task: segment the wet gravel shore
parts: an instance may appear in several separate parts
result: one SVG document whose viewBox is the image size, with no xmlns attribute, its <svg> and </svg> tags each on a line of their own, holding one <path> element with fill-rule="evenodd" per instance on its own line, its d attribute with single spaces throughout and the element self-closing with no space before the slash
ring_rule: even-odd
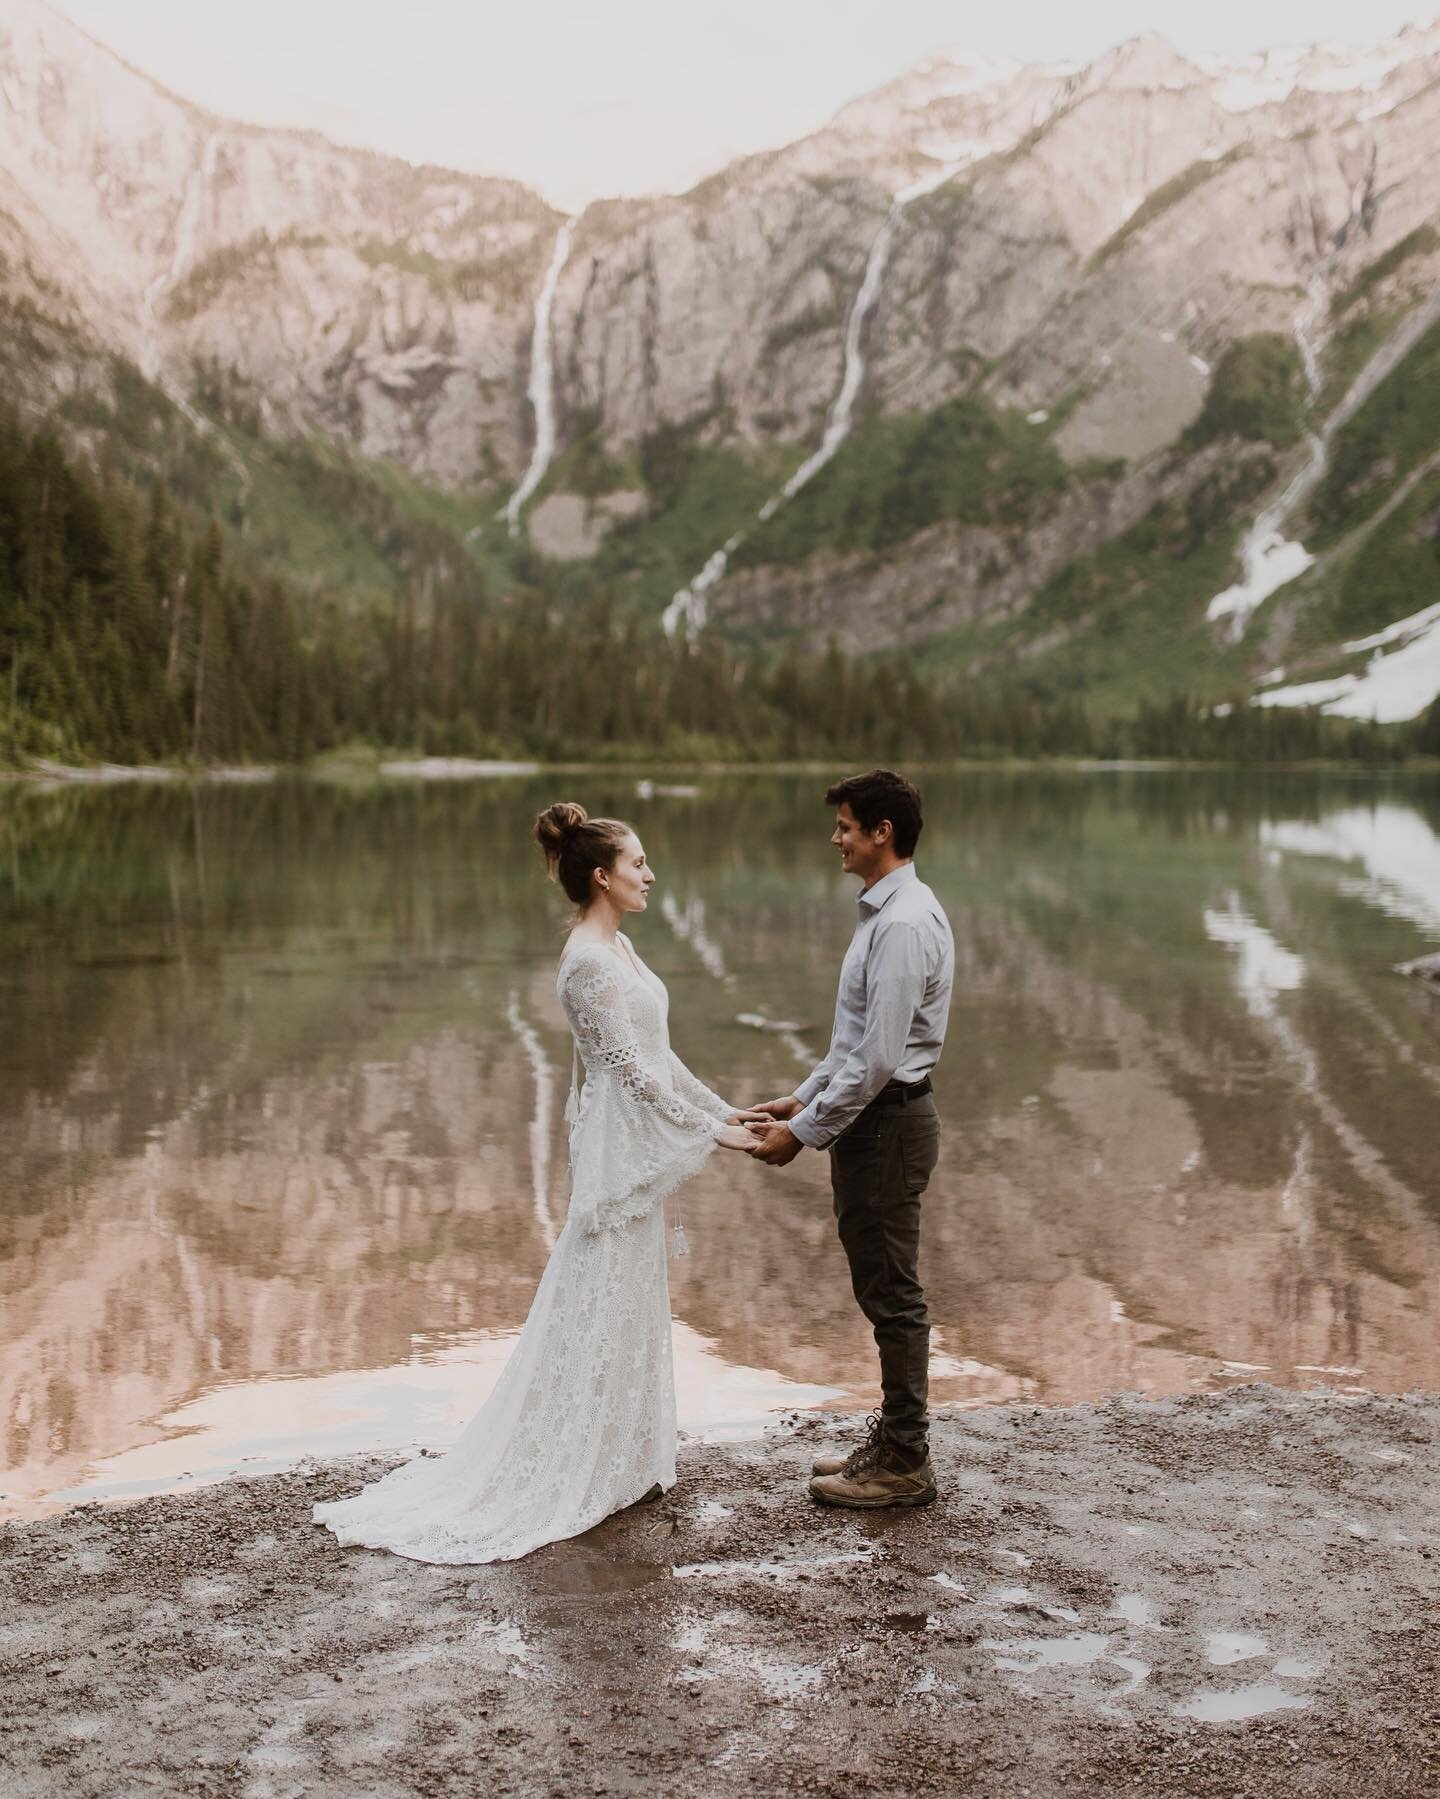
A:
<svg viewBox="0 0 1440 1799">
<path fill-rule="evenodd" d="M 350 1491 L 384 1463 L 357 1459 L 110 1509 L 94 1507 L 0 1530 L 0 1793 L 34 1799 L 127 1793 L 318 1795 L 754 1793 L 1053 1795 L 1434 1795 L 1440 1787 L 1440 1398 L 1299 1395 L 1261 1386 L 1210 1396 L 1045 1410 L 1010 1407 L 941 1417 L 934 1433 L 942 1499 L 924 1512 L 849 1514 L 814 1507 L 803 1491 L 810 1456 L 843 1434 L 844 1421 L 807 1414 L 755 1444 L 686 1449 L 674 1492 L 514 1565 L 439 1569 L 337 1545 L 308 1521 L 311 1502 Z"/>
</svg>

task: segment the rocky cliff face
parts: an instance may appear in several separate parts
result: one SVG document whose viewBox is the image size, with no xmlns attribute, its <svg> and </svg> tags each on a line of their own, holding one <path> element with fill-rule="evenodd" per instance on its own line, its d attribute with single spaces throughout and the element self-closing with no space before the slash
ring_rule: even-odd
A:
<svg viewBox="0 0 1440 1799">
<path fill-rule="evenodd" d="M 529 425 L 524 402 L 531 296 L 560 220 L 536 196 L 514 183 L 481 179 L 339 148 L 309 134 L 257 129 L 218 119 L 170 94 L 101 48 L 39 0 L 8 0 L 0 20 L 0 203 L 6 210 L 6 283 L 38 288 L 91 336 L 182 396 L 190 391 L 196 361 L 211 359 L 251 388 L 280 430 L 315 428 L 341 434 L 365 453 L 394 456 L 430 480 L 471 483 L 489 460 L 507 468 L 522 460 Z"/>
<path fill-rule="evenodd" d="M 806 436 L 840 383 L 844 320 L 858 290 L 866 255 L 894 194 L 927 169 L 953 168 L 952 178 L 905 211 L 867 335 L 870 400 L 883 408 L 930 407 L 981 380 L 998 401 L 1034 410 L 1082 392 L 1061 440 L 1073 454 L 1140 454 L 1167 442 L 1200 406 L 1208 365 L 1234 336 L 1291 328 L 1312 278 L 1333 284 L 1432 214 L 1434 203 L 1424 175 L 1440 131 L 1440 31 L 1408 33 L 1365 59 L 1323 52 L 1248 66 L 1190 64 L 1155 39 L 1137 39 L 1085 69 L 932 66 L 845 110 L 826 131 L 780 153 L 743 162 L 679 199 L 589 209 L 562 284 L 555 325 L 570 407 L 601 409 L 608 433 L 622 438 L 703 411 L 722 395 L 741 434 Z"/>
<path fill-rule="evenodd" d="M 808 140 L 736 164 L 682 196 L 592 204 L 577 222 L 557 274 L 551 264 L 562 219 L 525 188 L 338 148 L 308 134 L 254 129 L 211 117 L 134 72 L 38 0 L 7 0 L 0 41 L 0 279 L 15 315 L 67 333 L 72 363 L 86 345 L 120 352 L 188 405 L 209 370 L 275 434 L 321 433 L 364 455 L 392 458 L 424 482 L 472 493 L 513 491 L 544 432 L 532 395 L 543 391 L 560 458 L 548 491 L 566 488 L 565 452 L 583 440 L 609 460 L 600 490 L 636 489 L 635 460 L 658 432 L 792 469 L 823 442 L 828 456 L 866 422 L 974 401 L 998 418 L 1026 421 L 1075 481 L 1023 545 L 988 517 L 951 516 L 855 556 L 822 541 L 814 558 L 771 558 L 751 505 L 714 508 L 712 549 L 745 539 L 750 570 L 712 577 L 707 610 L 739 629 L 835 633 L 858 644 L 935 633 L 993 603 L 1007 615 L 1065 563 L 1207 477 L 1190 443 L 1230 348 L 1251 339 L 1288 341 L 1319 409 L 1440 275 L 1430 170 L 1440 152 L 1440 26 L 1410 30 L 1366 53 L 1323 48 L 1227 62 L 1185 60 L 1156 37 L 1137 38 L 1091 64 L 1024 67 L 939 58 L 855 103 Z M 587 548 L 640 501 L 625 501 L 566 537 Z M 1271 444 L 1277 483 L 1302 453 L 1294 432 Z M 547 332 L 535 333 L 535 304 L 548 270 Z M 552 358 L 550 387 L 533 381 L 535 358 Z M 66 355 L 50 355 L 51 382 L 63 384 Z"/>
</svg>

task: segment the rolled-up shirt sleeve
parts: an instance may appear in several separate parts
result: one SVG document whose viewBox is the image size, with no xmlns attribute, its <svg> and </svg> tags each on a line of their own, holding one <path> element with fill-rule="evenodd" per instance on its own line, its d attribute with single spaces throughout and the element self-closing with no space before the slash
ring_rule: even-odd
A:
<svg viewBox="0 0 1440 1799">
<path fill-rule="evenodd" d="M 864 1029 L 860 1040 L 817 1090 L 805 1092 L 825 1069 L 823 1062 L 796 1094 L 805 1101 L 802 1111 L 789 1121 L 789 1129 L 802 1144 L 822 1149 L 842 1133 L 894 1075 L 903 1058 L 912 1020 L 923 1000 L 929 971 L 926 947 L 919 930 L 910 921 L 881 919 L 871 944 L 866 969 Z"/>
</svg>

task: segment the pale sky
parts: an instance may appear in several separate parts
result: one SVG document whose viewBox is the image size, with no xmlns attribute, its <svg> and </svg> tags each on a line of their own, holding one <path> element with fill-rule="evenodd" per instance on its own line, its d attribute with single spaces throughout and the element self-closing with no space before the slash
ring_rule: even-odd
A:
<svg viewBox="0 0 1440 1799">
<path fill-rule="evenodd" d="M 1434 17 L 1433 0 L 1153 0 L 1012 0 L 980 8 L 942 0 L 514 0 L 247 0 L 243 6 L 203 0 L 59 0 L 58 10 L 176 92 L 227 115 L 259 123 L 312 126 L 339 140 L 481 173 L 518 177 L 566 208 L 598 196 L 680 189 L 736 155 L 785 143 L 821 125 L 840 106 L 942 48 L 1030 61 L 1092 57 L 1142 30 L 1156 30 L 1184 52 L 1238 52 L 1327 41 L 1366 46 L 1392 34 L 1412 19 Z"/>
</svg>

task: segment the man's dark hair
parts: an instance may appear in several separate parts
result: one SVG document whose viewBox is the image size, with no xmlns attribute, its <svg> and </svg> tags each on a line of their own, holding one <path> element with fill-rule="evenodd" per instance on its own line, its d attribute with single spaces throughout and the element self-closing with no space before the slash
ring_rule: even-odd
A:
<svg viewBox="0 0 1440 1799">
<path fill-rule="evenodd" d="M 848 777 L 831 786 L 824 795 L 826 805 L 847 804 L 864 831 L 873 833 L 882 821 L 889 820 L 892 826 L 895 853 L 904 859 L 912 856 L 923 826 L 921 797 L 917 788 L 908 780 L 893 771 L 879 768 Z"/>
</svg>

